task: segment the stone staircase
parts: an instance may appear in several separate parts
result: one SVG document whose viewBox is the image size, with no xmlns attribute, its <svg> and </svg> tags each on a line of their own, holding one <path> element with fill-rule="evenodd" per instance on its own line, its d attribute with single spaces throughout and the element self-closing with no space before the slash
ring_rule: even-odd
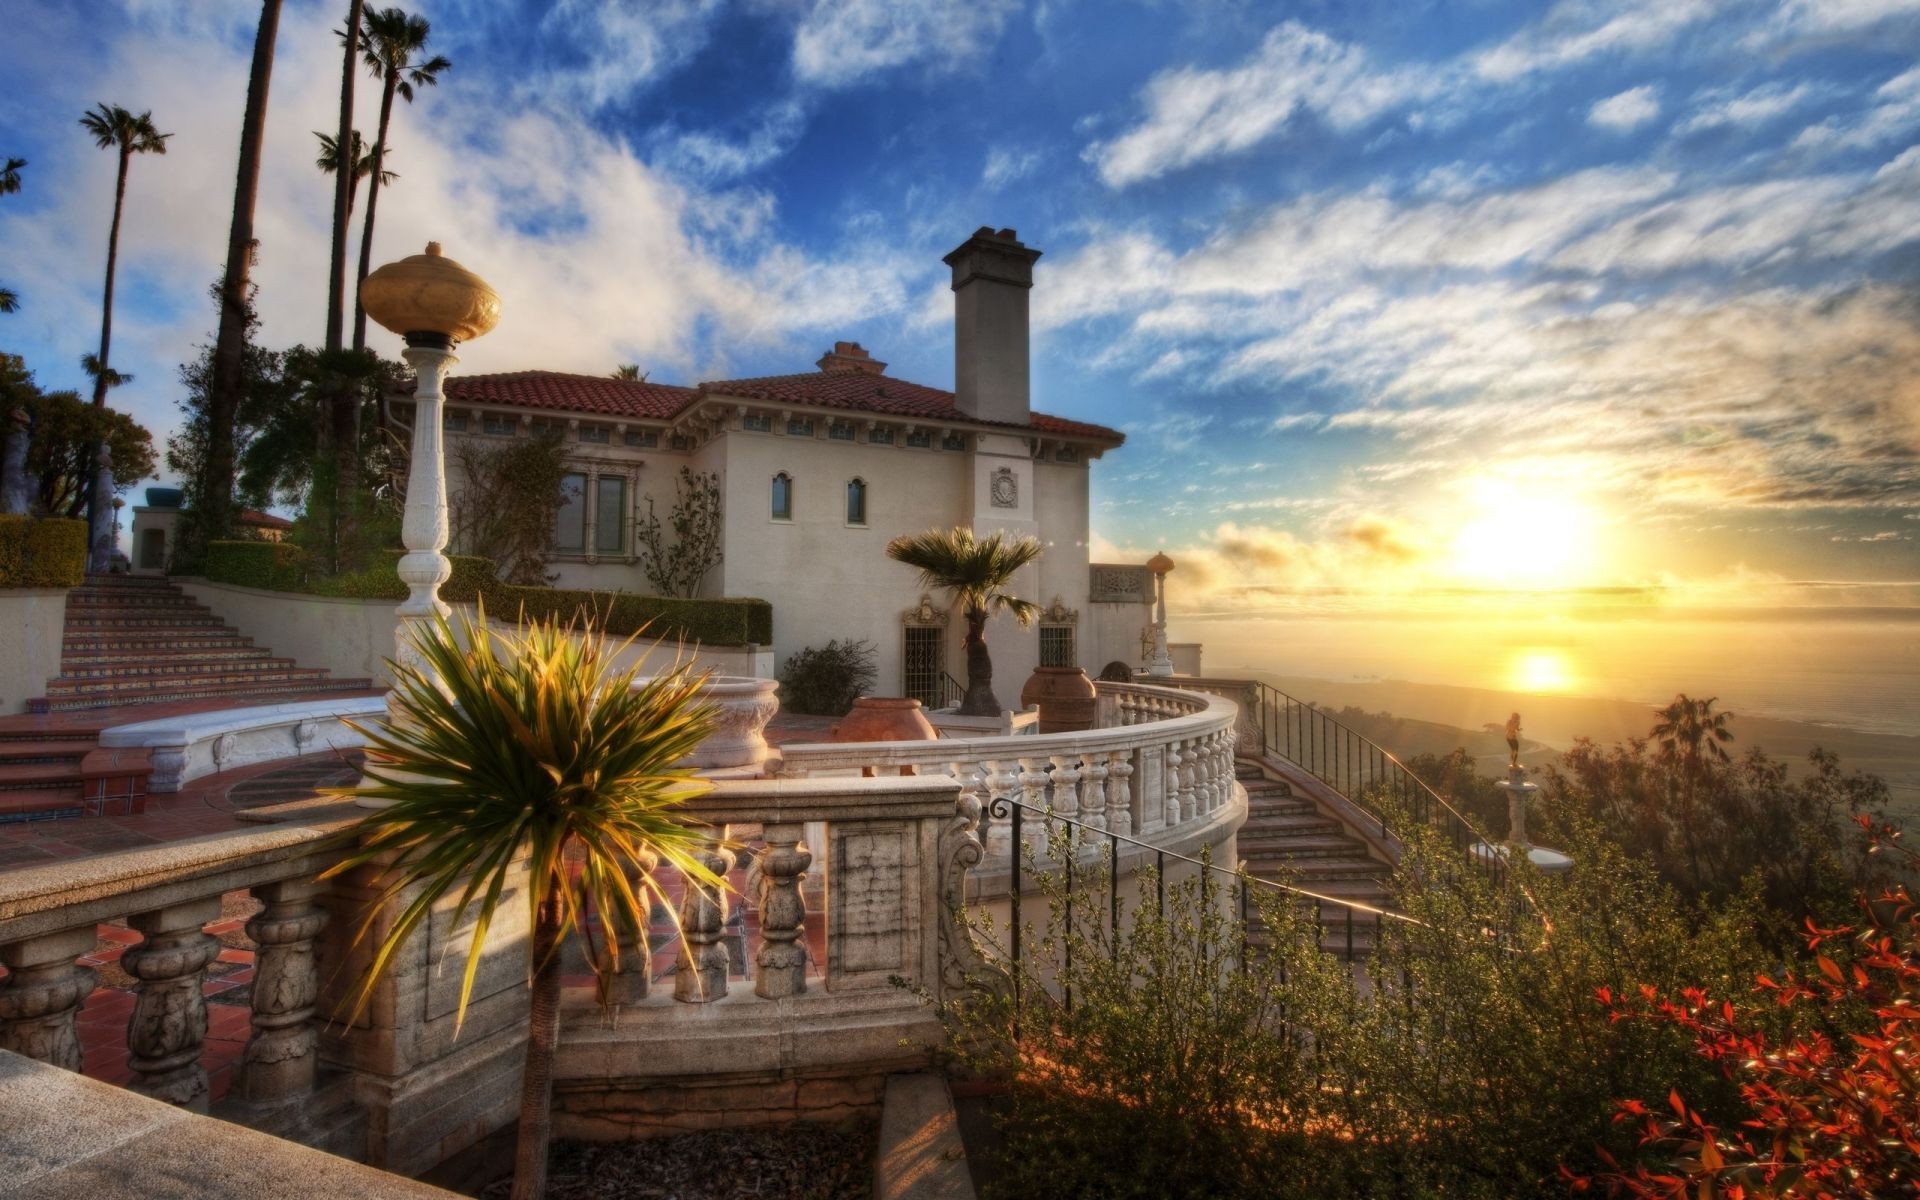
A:
<svg viewBox="0 0 1920 1200">
<path fill-rule="evenodd" d="M 48 683 L 45 696 L 28 701 L 30 713 L 51 713 L 173 701 L 218 699 L 238 705 L 265 702 L 294 693 L 307 695 L 364 690 L 373 687 L 371 679 L 333 679 L 325 669 L 301 667 L 240 635 L 211 611 L 162 578 L 133 576 L 88 576 L 86 583 L 68 594 L 61 674 Z"/>
<path fill-rule="evenodd" d="M 1236 762 L 1236 775 L 1249 796 L 1249 815 L 1237 837 L 1238 851 L 1252 875 L 1306 889 L 1327 897 L 1383 908 L 1392 907 L 1387 879 L 1393 868 L 1309 799 L 1295 794 L 1286 783 L 1269 775 L 1254 760 L 1242 759 Z M 1321 947 L 1329 953 L 1363 959 L 1371 950 L 1374 939 L 1373 914 L 1355 911 L 1350 929 L 1347 909 L 1327 903 L 1320 912 Z M 1250 915 L 1249 944 L 1256 947 L 1265 943 L 1265 932 L 1257 912 Z"/>
</svg>

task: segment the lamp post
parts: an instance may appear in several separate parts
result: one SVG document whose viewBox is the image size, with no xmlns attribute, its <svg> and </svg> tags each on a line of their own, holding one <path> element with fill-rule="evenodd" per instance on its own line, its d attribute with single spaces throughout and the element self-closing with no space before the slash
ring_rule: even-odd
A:
<svg viewBox="0 0 1920 1200">
<path fill-rule="evenodd" d="M 410 595 L 398 608 L 396 661 L 418 669 L 424 666 L 413 646 L 412 631 L 448 609 L 438 596 L 438 587 L 451 575 L 451 565 L 443 552 L 450 534 L 443 449 L 443 379 L 458 361 L 453 352 L 456 344 L 487 334 L 499 322 L 500 302 L 497 293 L 483 279 L 443 256 L 439 242 L 429 242 L 424 253 L 384 265 L 367 276 L 359 290 L 364 309 L 375 322 L 406 339 L 403 357 L 415 371 L 416 381 L 408 489 L 401 533 L 405 551 L 396 568 Z"/>
<path fill-rule="evenodd" d="M 109 553 L 109 564 L 113 552 L 117 551 L 121 525 L 121 515 L 125 502 L 123 498 L 117 496 L 111 501 L 112 515 L 112 547 Z"/>
<path fill-rule="evenodd" d="M 1174 672 L 1167 639 L 1166 588 L 1166 577 L 1174 568 L 1174 562 L 1161 551 L 1149 559 L 1146 565 L 1155 578 L 1156 609 L 1153 630 L 1153 656 L 1146 673 L 1151 677 L 1171 677 Z"/>
</svg>

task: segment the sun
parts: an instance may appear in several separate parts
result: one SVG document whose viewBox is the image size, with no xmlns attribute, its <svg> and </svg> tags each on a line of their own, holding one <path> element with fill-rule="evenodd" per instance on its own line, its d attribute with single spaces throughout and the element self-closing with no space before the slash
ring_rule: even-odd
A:
<svg viewBox="0 0 1920 1200">
<path fill-rule="evenodd" d="M 1480 585 L 1558 587 L 1589 577 L 1594 569 L 1596 513 L 1573 492 L 1558 490 L 1553 482 L 1531 483 L 1491 478 L 1475 483 L 1465 518 L 1452 542 L 1452 571 L 1464 581 Z"/>
<path fill-rule="evenodd" d="M 1562 693 L 1572 690 L 1576 682 L 1575 674 L 1567 655 L 1551 648 L 1528 648 L 1517 652 L 1509 664 L 1508 683 L 1512 690 L 1525 693 Z"/>
</svg>

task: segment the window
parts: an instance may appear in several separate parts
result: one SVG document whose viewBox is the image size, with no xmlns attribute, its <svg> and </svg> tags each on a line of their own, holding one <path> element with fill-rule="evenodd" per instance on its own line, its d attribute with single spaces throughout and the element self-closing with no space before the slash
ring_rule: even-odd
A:
<svg viewBox="0 0 1920 1200">
<path fill-rule="evenodd" d="M 788 420 L 787 425 L 787 434 L 791 436 L 810 438 L 814 436 L 814 425 L 813 420 L 795 417 Z"/>
<path fill-rule="evenodd" d="M 563 477 L 563 504 L 556 517 L 555 547 L 557 551 L 578 553 L 585 549 L 586 478 L 583 474 L 569 473 Z"/>
<path fill-rule="evenodd" d="M 770 498 L 770 514 L 772 519 L 779 521 L 787 521 L 792 519 L 792 499 L 793 485 L 791 477 L 785 472 L 779 472 L 772 478 Z"/>
<path fill-rule="evenodd" d="M 890 445 L 894 443 L 895 438 L 893 428 L 876 426 L 868 430 L 868 443 L 873 444 L 883 444 Z"/>
<path fill-rule="evenodd" d="M 561 439 L 569 432 L 563 422 L 546 419 L 533 419 L 530 423 L 530 432 L 536 437 L 551 437 Z"/>
<path fill-rule="evenodd" d="M 857 478 L 848 482 L 846 491 L 847 505 L 847 523 L 851 525 L 865 525 L 867 521 L 867 486 L 863 480 Z"/>
<path fill-rule="evenodd" d="M 602 476 L 597 479 L 596 504 L 595 550 L 603 554 L 623 554 L 626 550 L 626 479 L 618 476 Z"/>
<path fill-rule="evenodd" d="M 828 425 L 828 436 L 830 440 L 848 441 L 850 442 L 856 440 L 856 433 L 852 424 L 846 422 L 836 421 Z"/>
<path fill-rule="evenodd" d="M 926 431 L 909 432 L 905 438 L 905 443 L 908 447 L 917 448 L 931 448 L 932 440 L 931 434 Z"/>
<path fill-rule="evenodd" d="M 1077 463 L 1081 459 L 1078 448 L 1068 446 L 1060 448 L 1056 454 L 1057 461 L 1064 463 Z"/>
<path fill-rule="evenodd" d="M 624 436 L 624 442 L 628 447 L 655 448 L 659 445 L 659 432 L 654 430 L 628 430 Z"/>
<path fill-rule="evenodd" d="M 578 441 L 584 443 L 607 444 L 610 440 L 610 431 L 606 426 L 590 425 L 582 425 L 578 431 Z"/>
<path fill-rule="evenodd" d="M 942 448 L 951 451 L 963 451 L 967 449 L 967 443 L 966 436 L 961 433 L 946 433 L 942 439 Z"/>
<path fill-rule="evenodd" d="M 684 434 L 675 434 L 670 437 L 669 448 L 676 451 L 688 451 L 692 449 L 692 436 Z"/>
<path fill-rule="evenodd" d="M 742 428 L 748 431 L 763 432 L 772 432 L 773 426 L 772 417 L 768 415 L 749 413 L 742 418 Z"/>
<path fill-rule="evenodd" d="M 944 626 L 907 625 L 905 629 L 903 695 L 919 700 L 926 709 L 942 708 L 944 697 L 944 655 L 946 630 Z"/>
<path fill-rule="evenodd" d="M 1039 665 L 1043 667 L 1077 667 L 1075 645 L 1075 627 L 1071 625 L 1056 625 L 1042 624 L 1039 628 Z"/>
<path fill-rule="evenodd" d="M 485 414 L 482 419 L 482 433 L 488 436 L 513 437 L 516 433 L 517 421 L 511 416 L 496 414 Z"/>
<path fill-rule="evenodd" d="M 449 432 L 465 432 L 468 427 L 468 419 L 465 413 L 455 413 L 450 411 L 443 414 L 443 429 Z"/>
</svg>

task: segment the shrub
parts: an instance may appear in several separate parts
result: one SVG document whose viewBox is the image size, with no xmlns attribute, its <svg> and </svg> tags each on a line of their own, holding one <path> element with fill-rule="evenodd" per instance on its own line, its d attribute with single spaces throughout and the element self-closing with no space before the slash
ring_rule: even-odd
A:
<svg viewBox="0 0 1920 1200">
<path fill-rule="evenodd" d="M 490 612 L 499 618 L 533 621 L 551 617 L 568 620 L 591 615 L 607 634 L 624 636 L 645 631 L 647 637 L 684 640 L 718 647 L 772 642 L 772 605 L 757 599 L 688 599 L 508 585 L 501 584 L 488 599 Z"/>
<path fill-rule="evenodd" d="M 851 709 L 855 700 L 871 691 L 877 676 L 875 647 L 865 639 L 834 640 L 821 647 L 805 647 L 789 655 L 780 672 L 782 706 L 796 713 L 835 716 L 844 715 Z"/>
<path fill-rule="evenodd" d="M 88 530 L 84 521 L 64 518 L 34 519 L 17 515 L 0 515 L 0 588 L 72 588 L 84 582 Z"/>
<path fill-rule="evenodd" d="M 208 543 L 204 565 L 205 577 L 212 582 L 277 591 L 305 592 L 305 554 L 300 548 L 291 544 L 260 541 L 219 540 Z"/>
</svg>

